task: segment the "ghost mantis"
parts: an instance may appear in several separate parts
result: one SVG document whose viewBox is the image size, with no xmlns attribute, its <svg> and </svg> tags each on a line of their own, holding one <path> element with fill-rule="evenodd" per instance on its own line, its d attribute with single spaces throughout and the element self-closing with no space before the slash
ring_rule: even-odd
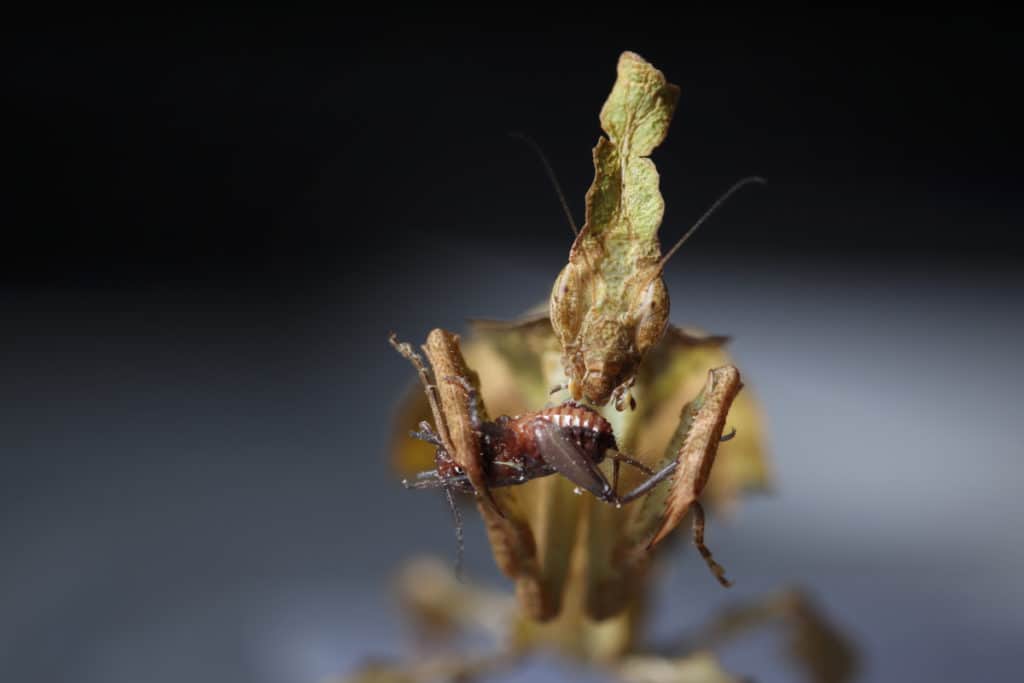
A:
<svg viewBox="0 0 1024 683">
<path fill-rule="evenodd" d="M 488 420 L 459 347 L 458 336 L 437 328 L 429 334 L 423 349 L 433 365 L 433 373 L 408 343 L 400 343 L 393 333 L 388 340 L 394 348 L 414 366 L 431 409 L 435 425 L 423 421 L 412 436 L 435 446 L 435 469 L 421 472 L 413 482 L 404 482 L 407 488 L 441 488 L 445 493 L 455 521 L 460 557 L 462 544 L 461 520 L 452 491 L 474 492 L 491 515 L 502 515 L 490 492 L 494 488 L 519 485 L 557 473 L 600 500 L 618 508 L 642 498 L 667 479 L 674 479 L 663 515 L 646 542 L 648 552 L 672 531 L 692 508 L 694 542 L 715 578 L 724 586 L 732 585 L 704 542 L 704 511 L 698 499 L 708 480 L 719 443 L 735 434 L 723 435 L 728 410 L 742 386 L 738 370 L 733 365 L 711 369 L 703 392 L 683 410 L 681 440 L 676 459 L 657 471 L 618 451 L 610 423 L 593 409 L 572 402 L 522 415 Z M 630 492 L 620 495 L 618 489 L 620 462 L 642 470 L 649 477 Z M 614 464 L 611 484 L 598 466 L 607 456 Z"/>
<path fill-rule="evenodd" d="M 422 386 L 398 420 L 404 429 L 430 414 L 434 424 L 421 422 L 414 438 L 395 441 L 396 460 L 410 476 L 410 487 L 472 492 L 485 525 L 497 566 L 515 583 L 515 598 L 486 594 L 448 575 L 416 565 L 404 580 L 405 598 L 433 635 L 439 623 L 492 631 L 502 646 L 493 658 L 442 660 L 369 671 L 359 681 L 383 681 L 397 671 L 407 680 L 432 680 L 443 674 L 468 680 L 516 662 L 533 649 L 552 648 L 597 665 L 627 681 L 672 680 L 732 681 L 708 653 L 689 652 L 682 658 L 646 653 L 640 648 L 641 617 L 649 601 L 651 551 L 667 540 L 686 515 L 692 512 L 695 541 L 719 582 L 728 583 L 703 543 L 704 512 L 699 499 L 714 503 L 733 500 L 739 492 L 763 487 L 769 479 L 761 445 L 759 411 L 721 348 L 724 339 L 668 326 L 668 297 L 660 275 L 669 258 L 717 206 L 741 186 L 761 180 L 752 177 L 735 185 L 663 256 L 656 238 L 663 210 L 656 169 L 647 156 L 664 139 L 679 91 L 639 55 L 622 54 L 616 84 L 600 115 L 605 133 L 594 150 L 595 180 L 587 196 L 587 218 L 551 291 L 549 313 L 510 323 L 477 323 L 463 350 L 457 335 L 434 329 L 423 348 L 429 365 L 408 344 L 392 343 L 415 367 Z M 807 661 L 818 680 L 837 681 L 849 676 L 852 658 L 840 637 L 801 603 L 788 597 L 746 609 L 758 619 L 779 618 L 796 624 L 794 651 Z M 485 441 L 500 421 L 513 422 L 547 444 L 519 455 L 531 456 L 535 471 Z M 640 464 L 622 471 L 631 504 L 622 506 L 615 471 L 620 461 L 604 449 L 572 444 L 578 436 L 612 435 L 616 444 Z M 573 400 L 597 406 L 575 414 L 577 404 L 561 403 L 538 411 L 559 383 Z M 577 433 L 562 422 L 576 415 L 598 428 Z M 719 444 L 737 432 L 723 436 L 727 419 L 740 433 L 719 458 Z M 488 420 L 483 398 L 492 408 L 513 417 Z M 534 424 L 540 413 L 559 423 L 553 428 Z M 732 613 L 720 631 L 737 628 L 738 616 Z M 600 455 L 614 463 L 610 483 Z M 607 427 L 590 416 L 600 413 Z"/>
</svg>

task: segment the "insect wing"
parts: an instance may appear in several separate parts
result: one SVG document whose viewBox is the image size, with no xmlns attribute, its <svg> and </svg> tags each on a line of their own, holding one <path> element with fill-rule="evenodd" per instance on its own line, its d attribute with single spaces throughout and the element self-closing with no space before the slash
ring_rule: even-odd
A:
<svg viewBox="0 0 1024 683">
<path fill-rule="evenodd" d="M 578 444 L 569 437 L 563 429 L 546 420 L 538 419 L 532 424 L 538 449 L 545 463 L 579 487 L 586 490 L 601 499 L 606 499 L 611 493 L 610 485 L 594 463 L 587 457 Z"/>
</svg>

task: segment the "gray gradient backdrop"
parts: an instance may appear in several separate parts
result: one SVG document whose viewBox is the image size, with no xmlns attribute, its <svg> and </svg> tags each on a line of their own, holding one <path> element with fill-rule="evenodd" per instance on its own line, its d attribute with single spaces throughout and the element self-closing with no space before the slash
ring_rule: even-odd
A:
<svg viewBox="0 0 1024 683">
<path fill-rule="evenodd" d="M 511 317 L 545 298 L 571 239 L 535 157 L 504 132 L 524 129 L 546 148 L 578 215 L 592 174 L 589 153 L 619 50 L 636 49 L 684 87 L 672 134 L 655 156 L 667 202 L 664 242 L 674 239 L 728 185 L 745 174 L 764 174 L 771 184 L 743 191 L 680 252 L 667 272 L 674 321 L 732 335 L 735 359 L 765 407 L 779 491 L 748 501 L 734 520 L 712 519 L 708 541 L 737 584 L 724 592 L 681 543 L 661 578 L 652 636 L 665 638 L 694 628 L 723 606 L 795 583 L 808 589 L 864 651 L 863 681 L 1020 679 L 1024 621 L 1020 386 L 1024 386 L 1020 182 L 1019 35 L 998 33 L 998 19 L 921 20 L 895 27 L 893 17 L 846 13 L 830 19 L 785 17 L 779 32 L 756 20 L 742 36 L 735 17 L 697 17 L 651 26 L 562 26 L 521 34 L 471 27 L 263 15 L 43 22 L 18 26 L 1 43 L 5 183 L 0 202 L 0 682 L 312 683 L 347 672 L 368 656 L 403 656 L 409 642 L 388 583 L 406 558 L 426 552 L 453 559 L 452 525 L 440 496 L 404 491 L 384 459 L 391 409 L 413 373 L 385 342 L 390 329 L 415 342 L 436 325 L 459 331 L 468 317 Z M 795 679 L 779 655 L 779 634 L 765 633 L 723 649 L 725 666 L 767 682 Z M 503 588 L 478 520 L 471 516 L 466 541 L 470 574 Z M 575 671 L 550 657 L 498 681 L 562 680 Z M 707 41 L 716 26 L 735 38 Z"/>
<path fill-rule="evenodd" d="M 388 578 L 406 557 L 419 553 L 452 554 L 451 526 L 440 497 L 402 491 L 383 459 L 390 407 L 410 378 L 409 368 L 384 342 L 389 328 L 417 340 L 434 324 L 459 329 L 464 313 L 511 315 L 542 297 L 560 257 L 558 247 L 512 249 L 488 265 L 473 257 L 482 245 L 467 245 L 444 256 L 459 267 L 439 269 L 422 261 L 400 262 L 374 293 L 327 289 L 284 300 L 255 292 L 160 290 L 115 295 L 101 292 L 7 292 L 4 319 L 20 333 L 3 340 L 5 402 L 0 582 L 0 657 L 4 680 L 151 681 L 315 681 L 350 668 L 367 655 L 401 655 L 403 628 L 388 592 Z M 1019 442 L 1020 320 L 1006 316 L 1020 302 L 1024 286 L 1018 274 L 951 270 L 947 264 L 823 264 L 818 268 L 708 254 L 699 260 L 683 254 L 669 276 L 675 320 L 735 334 L 734 355 L 767 410 L 779 491 L 750 501 L 732 523 L 713 524 L 713 547 L 738 583 L 729 593 L 717 588 L 693 556 L 681 553 L 661 582 L 656 634 L 696 625 L 721 604 L 793 583 L 808 587 L 864 649 L 866 680 L 959 680 L 1017 670 L 1024 606 L 1019 580 L 1024 564 L 1016 520 L 1024 511 L 1018 489 L 1024 478 Z M 727 666 L 780 681 L 791 675 L 775 655 L 778 640 L 766 634 L 723 651 Z M 472 524 L 467 540 L 469 571 L 499 584 L 481 528 Z M 552 661 L 538 671 L 566 672 Z M 44 324 L 38 311 L 61 313 Z"/>
</svg>

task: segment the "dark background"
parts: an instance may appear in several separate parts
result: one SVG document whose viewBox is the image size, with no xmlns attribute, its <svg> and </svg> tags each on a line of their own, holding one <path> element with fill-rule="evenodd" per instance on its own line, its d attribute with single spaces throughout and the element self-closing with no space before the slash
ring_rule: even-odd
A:
<svg viewBox="0 0 1024 683">
<path fill-rule="evenodd" d="M 15 243 L 5 250 L 4 279 L 35 284 L 269 280 L 290 286 L 303 279 L 376 276 L 387 256 L 465 240 L 485 240 L 496 251 L 509 244 L 554 244 L 560 218 L 548 184 L 530 150 L 504 133 L 523 130 L 544 146 L 578 212 L 592 173 L 588 151 L 597 136 L 596 120 L 619 51 L 631 45 L 680 83 L 683 93 L 676 124 L 657 157 L 669 197 L 665 234 L 676 236 L 713 197 L 739 176 L 759 173 L 774 184 L 730 206 L 729 227 L 708 230 L 691 249 L 863 260 L 881 256 L 1012 258 L 1021 131 L 1012 82 L 1022 61 L 1015 35 L 989 30 L 998 20 L 923 21 L 898 41 L 837 16 L 722 41 L 694 38 L 722 26 L 712 17 L 694 18 L 680 27 L 628 32 L 599 27 L 557 26 L 543 33 L 519 33 L 468 26 L 395 26 L 362 20 L 265 17 L 257 18 L 110 20 L 24 31 L 14 36 L 5 63 L 6 155 L 14 180 L 7 224 Z M 497 235 L 496 223 L 514 221 L 516 231 Z"/>
<path fill-rule="evenodd" d="M 664 630 L 695 625 L 735 595 L 754 595 L 793 581 L 808 586 L 865 650 L 865 679 L 955 679 L 1014 670 L 1024 614 L 1016 579 L 1024 563 L 1011 519 L 1024 511 L 1016 492 L 1024 477 L 1018 445 L 1021 311 L 1020 108 L 1013 99 L 1022 64 L 1019 40 L 997 18 L 897 21 L 887 17 L 780 18 L 777 26 L 708 15 L 654 22 L 655 27 L 554 25 L 541 33 L 494 26 L 404 25 L 380 20 L 246 15 L 25 23 L 7 28 L 3 58 L 4 160 L 0 367 L 0 669 L 5 679 L 314 681 L 350 669 L 363 655 L 403 653 L 400 624 L 385 579 L 409 554 L 451 552 L 450 527 L 439 502 L 399 491 L 383 459 L 390 410 L 411 372 L 384 343 L 389 329 L 416 341 L 435 325 L 460 330 L 468 316 L 510 317 L 545 297 L 572 238 L 539 160 L 509 131 L 526 131 L 546 150 L 579 221 L 600 111 L 622 49 L 638 51 L 683 88 L 670 138 L 655 154 L 667 206 L 662 241 L 673 241 L 734 179 L 756 173 L 770 182 L 736 196 L 677 256 L 668 273 L 674 320 L 734 334 L 737 360 L 768 411 L 780 495 L 753 501 L 732 524 L 716 529 L 716 553 L 742 583 L 724 598 L 688 556 L 666 585 Z M 786 679 L 774 639 L 755 640 L 723 654 L 730 669 Z M 480 529 L 469 528 L 470 568 L 499 584 Z M 533 674 L 566 672 L 554 659 Z"/>
</svg>

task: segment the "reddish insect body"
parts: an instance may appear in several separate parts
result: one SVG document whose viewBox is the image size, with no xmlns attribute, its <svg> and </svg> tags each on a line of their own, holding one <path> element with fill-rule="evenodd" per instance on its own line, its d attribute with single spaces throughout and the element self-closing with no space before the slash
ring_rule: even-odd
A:
<svg viewBox="0 0 1024 683">
<path fill-rule="evenodd" d="M 425 420 L 411 435 L 435 446 L 435 468 L 418 474 L 414 481 L 402 481 L 406 487 L 419 489 L 440 488 L 444 491 L 454 518 L 460 558 L 462 545 L 462 522 L 453 495 L 455 491 L 483 495 L 487 490 L 477 490 L 464 468 L 466 461 L 478 465 L 483 478 L 477 486 L 486 489 L 516 485 L 557 473 L 572 482 L 579 492 L 585 490 L 604 502 L 620 505 L 636 500 L 672 474 L 676 467 L 675 461 L 656 473 L 645 465 L 619 452 L 610 423 L 593 409 L 571 401 L 556 406 L 514 417 L 502 416 L 491 422 L 481 419 L 477 390 L 464 375 L 434 377 L 409 345 L 401 343 L 392 335 L 389 342 L 416 368 L 441 434 Z M 446 424 L 435 382 L 439 379 L 462 387 L 467 402 L 469 427 L 472 433 L 467 453 L 453 454 L 446 442 L 450 443 L 451 424 Z M 626 495 L 620 496 L 617 491 L 620 466 L 623 462 L 637 468 L 648 474 L 648 479 Z M 607 458 L 613 462 L 611 483 L 599 466 Z"/>
<path fill-rule="evenodd" d="M 553 473 L 555 469 L 541 457 L 541 448 L 538 442 L 538 421 L 545 422 L 558 430 L 563 437 L 576 445 L 581 455 L 594 464 L 600 464 L 609 450 L 618 451 L 617 445 L 609 422 L 591 408 L 576 403 L 566 403 L 537 412 L 513 418 L 503 416 L 493 423 L 491 429 L 484 427 L 482 445 L 492 467 L 488 473 L 495 485 L 501 485 L 505 482 L 517 483 L 523 480 Z"/>
<path fill-rule="evenodd" d="M 572 402 L 515 417 L 502 416 L 493 421 L 481 421 L 475 410 L 471 411 L 475 429 L 480 437 L 480 452 L 489 488 L 514 485 L 562 471 L 566 464 L 560 456 L 562 451 L 552 441 L 570 445 L 574 454 L 573 461 L 587 470 L 601 463 L 609 453 L 618 460 L 636 463 L 620 454 L 609 422 L 591 408 Z M 473 489 L 464 473 L 447 451 L 428 423 L 420 423 L 421 430 L 412 435 L 436 445 L 435 470 L 421 473 L 413 487 L 420 488 L 447 486 L 463 492 L 472 493 Z M 583 482 L 577 482 L 600 497 L 607 498 L 612 494 L 612 487 L 589 475 Z M 466 389 L 470 396 L 471 405 L 475 406 L 475 392 L 467 382 Z"/>
</svg>

